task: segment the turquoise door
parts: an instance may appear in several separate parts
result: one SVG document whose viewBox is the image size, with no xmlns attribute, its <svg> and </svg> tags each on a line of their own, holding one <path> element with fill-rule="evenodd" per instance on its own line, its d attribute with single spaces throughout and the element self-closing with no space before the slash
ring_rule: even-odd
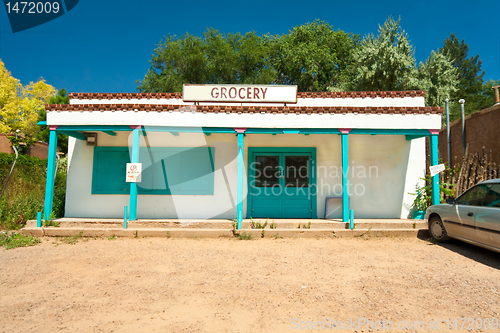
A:
<svg viewBox="0 0 500 333">
<path fill-rule="evenodd" d="M 311 148 L 301 149 L 285 148 L 277 149 L 267 148 L 263 149 L 249 148 L 250 165 L 249 172 L 249 212 L 248 216 L 254 218 L 312 218 L 314 214 L 315 196 L 311 193 L 314 176 L 314 163 L 315 155 Z"/>
</svg>

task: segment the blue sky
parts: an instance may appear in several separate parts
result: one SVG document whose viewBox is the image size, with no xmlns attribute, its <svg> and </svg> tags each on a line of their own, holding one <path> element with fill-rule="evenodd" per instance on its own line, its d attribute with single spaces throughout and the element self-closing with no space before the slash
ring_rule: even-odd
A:
<svg viewBox="0 0 500 333">
<path fill-rule="evenodd" d="M 281 34 L 296 26 L 318 19 L 328 21 L 334 28 L 358 34 L 377 33 L 378 25 L 383 23 L 388 16 L 401 17 L 401 24 L 408 34 L 415 49 L 416 62 L 424 61 L 432 51 L 441 47 L 445 38 L 454 32 L 460 40 L 464 39 L 470 48 L 469 55 L 479 55 L 483 62 L 482 69 L 486 71 L 485 80 L 500 79 L 500 35 L 497 24 L 500 11 L 500 0 L 462 1 L 347 1 L 297 1 L 279 2 L 257 0 L 247 1 L 113 1 L 81 0 L 74 9 L 59 18 L 37 27 L 13 34 L 4 8 L 0 10 L 0 57 L 12 75 L 25 84 L 43 77 L 47 82 L 57 88 L 64 88 L 71 92 L 136 92 L 136 81 L 143 78 L 148 68 L 152 51 L 164 35 L 173 34 L 181 35 L 187 32 L 200 36 L 207 27 L 213 27 L 224 33 L 255 31 L 259 34 Z"/>
</svg>

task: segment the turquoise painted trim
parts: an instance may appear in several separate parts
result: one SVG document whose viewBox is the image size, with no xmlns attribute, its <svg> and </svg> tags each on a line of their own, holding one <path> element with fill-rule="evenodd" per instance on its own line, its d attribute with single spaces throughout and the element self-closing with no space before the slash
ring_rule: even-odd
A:
<svg viewBox="0 0 500 333">
<path fill-rule="evenodd" d="M 250 189 L 251 187 L 251 177 L 249 176 L 252 169 L 251 165 L 253 161 L 253 157 L 256 152 L 258 154 L 263 153 L 307 153 L 311 154 L 311 160 L 312 158 L 311 167 L 311 200 L 312 218 L 317 218 L 317 172 L 316 147 L 249 147 L 247 153 L 247 188 Z M 253 201 L 253 196 L 248 194 L 247 199 L 247 218 L 251 217 L 252 213 L 251 212 Z"/>
<path fill-rule="evenodd" d="M 311 160 L 312 158 L 311 167 L 311 185 L 313 190 L 312 191 L 311 197 L 312 203 L 311 201 L 312 209 L 312 218 L 314 219 L 318 218 L 317 211 L 317 191 L 318 193 L 317 186 L 317 171 L 316 148 L 314 147 L 311 152 Z"/>
<path fill-rule="evenodd" d="M 243 185 L 244 177 L 243 173 L 244 161 L 244 133 L 237 133 L 238 142 L 238 146 L 237 175 L 237 229 L 241 231 L 241 227 L 243 216 Z"/>
<path fill-rule="evenodd" d="M 44 220 L 49 220 L 52 214 L 53 200 L 54 187 L 55 173 L 56 157 L 57 149 L 57 135 L 56 131 L 52 130 L 49 135 L 49 149 L 47 163 L 47 172 L 45 193 L 44 210 Z"/>
<path fill-rule="evenodd" d="M 174 132 L 170 131 L 172 132 L 168 132 L 174 136 L 179 136 L 179 132 Z"/>
<path fill-rule="evenodd" d="M 298 131 L 302 134 L 340 134 L 340 130 L 333 128 L 322 129 L 320 128 L 298 128 L 294 129 L 288 128 L 248 128 L 245 132 L 245 134 L 283 134 L 283 131 Z M 229 133 L 234 134 L 234 128 L 227 128 L 223 127 L 219 128 L 215 127 L 205 127 L 201 128 L 181 127 L 157 126 L 147 126 L 143 127 L 148 131 L 161 132 L 196 133 Z M 427 129 L 352 129 L 349 134 L 392 135 L 406 135 L 429 136 L 430 134 Z M 124 125 L 62 125 L 57 128 L 57 131 L 131 131 L 130 126 Z"/>
<path fill-rule="evenodd" d="M 349 222 L 349 205 L 348 186 L 349 182 L 348 177 L 348 133 L 341 133 L 342 157 L 342 218 L 343 222 Z"/>
<path fill-rule="evenodd" d="M 47 121 L 39 121 L 37 124 L 37 125 L 42 126 L 46 126 L 47 125 Z"/>
<path fill-rule="evenodd" d="M 127 213 L 128 207 L 126 206 L 124 206 L 124 229 L 127 229 L 128 226 L 127 221 L 127 215 L 128 211 Z"/>
<path fill-rule="evenodd" d="M 137 183 L 130 183 L 130 220 L 133 221 L 137 220 L 137 198 L 138 192 L 137 187 Z M 131 163 L 139 163 L 140 136 L 140 127 L 133 130 L 132 146 L 131 159 Z"/>
<path fill-rule="evenodd" d="M 57 131 L 89 131 L 93 132 L 100 131 L 129 131 L 130 133 L 131 129 L 130 126 L 126 125 L 62 125 L 58 126 Z"/>
<path fill-rule="evenodd" d="M 235 134 L 234 128 L 229 128 L 205 127 L 201 128 L 197 127 L 181 127 L 159 126 L 143 126 L 143 131 L 148 132 L 148 131 L 155 132 L 185 133 L 228 133 Z M 131 131 L 130 126 L 126 125 L 62 125 L 57 128 L 58 131 L 113 131 Z"/>
<path fill-rule="evenodd" d="M 82 133 L 74 131 L 58 131 L 58 133 L 62 133 L 61 134 L 73 137 L 79 140 L 86 141 L 86 136 Z"/>
<path fill-rule="evenodd" d="M 438 164 L 438 134 L 434 134 L 430 136 L 430 144 L 431 162 L 431 166 L 433 166 Z M 436 205 L 440 203 L 440 197 L 439 178 L 439 174 L 433 176 L 431 185 L 432 191 L 432 205 Z"/>
<path fill-rule="evenodd" d="M 37 227 L 41 227 L 42 212 L 41 214 L 41 212 L 37 212 Z"/>
<path fill-rule="evenodd" d="M 248 153 L 256 153 L 254 152 L 261 153 L 282 153 L 280 152 L 287 153 L 311 153 L 317 148 L 315 147 L 248 147 Z"/>
<path fill-rule="evenodd" d="M 248 128 L 245 132 L 245 134 L 274 134 L 272 135 L 281 134 L 319 134 L 340 134 L 340 131 L 337 129 L 320 129 L 300 128 L 296 129 L 278 128 L 273 129 L 271 128 Z"/>
<path fill-rule="evenodd" d="M 406 135 L 406 140 L 409 141 L 416 139 L 423 138 L 421 137 L 426 137 L 429 135 L 425 135 L 424 134 L 420 135 Z"/>
<path fill-rule="evenodd" d="M 418 135 L 429 136 L 430 134 L 428 130 L 429 129 L 352 129 L 349 133 L 349 135 L 358 134 L 384 135 Z"/>
<path fill-rule="evenodd" d="M 160 132 L 181 133 L 228 133 L 235 134 L 234 128 L 229 128 L 205 127 L 199 128 L 201 127 L 177 127 L 155 126 L 145 126 L 146 131 Z"/>
<path fill-rule="evenodd" d="M 270 129 L 262 128 L 248 128 L 245 132 L 245 134 L 283 134 L 283 129 L 276 129 L 268 128 Z"/>
<path fill-rule="evenodd" d="M 307 135 L 312 134 L 340 134 L 340 131 L 337 129 L 300 129 L 300 133 L 303 134 Z"/>
<path fill-rule="evenodd" d="M 111 136 L 116 136 L 117 134 L 116 132 L 112 131 L 101 131 L 104 133 Z"/>
<path fill-rule="evenodd" d="M 214 195 L 214 147 L 140 147 L 140 161 L 162 162 L 157 174 L 148 167 L 143 173 L 143 181 L 153 175 L 155 181 L 152 188 L 143 188 L 138 183 L 138 195 Z M 125 164 L 130 162 L 129 147 L 101 147 L 94 147 L 92 179 L 92 195 L 130 195 L 129 184 L 125 182 Z M 170 163 L 183 163 L 187 166 L 170 164 L 170 184 L 162 182 L 167 181 L 166 172 L 167 168 L 164 159 L 174 156 L 180 152 L 181 160 L 175 159 Z M 191 182 L 187 188 L 179 185 L 187 181 Z M 184 176 L 177 177 L 181 167 L 184 172 Z M 207 169 L 206 158 L 207 151 L 210 165 Z M 193 156 L 192 154 L 182 155 L 183 152 L 198 153 Z M 102 173 L 110 167 L 111 171 Z M 190 160 L 190 156 L 196 160 Z"/>
<path fill-rule="evenodd" d="M 350 230 L 353 230 L 354 228 L 354 212 L 351 208 L 349 218 L 349 222 Z"/>
</svg>

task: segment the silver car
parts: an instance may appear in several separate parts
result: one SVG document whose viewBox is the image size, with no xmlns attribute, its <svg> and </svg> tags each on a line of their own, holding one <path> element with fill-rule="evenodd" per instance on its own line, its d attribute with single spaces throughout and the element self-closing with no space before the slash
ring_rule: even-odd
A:
<svg viewBox="0 0 500 333">
<path fill-rule="evenodd" d="M 434 240 L 441 242 L 449 240 L 449 238 L 453 238 L 495 251 L 500 253 L 500 179 L 495 179 L 482 182 L 474 186 L 455 199 L 450 197 L 444 204 L 430 206 L 427 210 L 425 218 L 428 222 L 429 233 Z"/>
</svg>

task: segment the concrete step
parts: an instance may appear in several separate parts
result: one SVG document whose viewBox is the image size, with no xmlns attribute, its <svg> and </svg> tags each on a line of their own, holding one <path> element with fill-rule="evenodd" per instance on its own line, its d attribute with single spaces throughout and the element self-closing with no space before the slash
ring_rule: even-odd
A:
<svg viewBox="0 0 500 333">
<path fill-rule="evenodd" d="M 361 237 L 365 238 L 376 237 L 415 237 L 420 234 L 428 232 L 426 229 L 383 229 L 379 230 L 373 229 L 319 229 L 265 229 L 263 234 L 261 229 L 244 229 L 234 232 L 230 229 L 184 228 L 136 228 L 94 227 L 90 228 L 86 227 L 26 227 L 20 230 L 23 235 L 63 237 L 71 236 L 92 237 L 108 237 L 112 236 L 123 237 L 135 237 L 139 238 L 148 237 L 183 238 L 215 238 L 226 237 L 231 238 L 240 235 L 251 234 L 253 239 L 264 238 L 328 238 Z"/>
<path fill-rule="evenodd" d="M 228 220 L 153 220 L 128 221 L 128 229 L 156 228 L 161 229 L 225 229 L 232 230 L 235 226 L 235 222 Z M 333 220 L 282 219 L 277 220 L 268 220 L 265 230 L 286 229 L 309 230 L 344 230 L 349 229 L 349 223 Z M 355 229 L 366 230 L 405 229 L 423 229 L 427 228 L 426 222 L 421 220 L 407 220 L 393 219 L 389 220 L 383 219 L 369 220 L 362 219 L 354 221 L 355 225 Z M 53 221 L 61 228 L 123 228 L 123 220 L 117 219 L 99 219 L 61 218 Z M 242 229 L 252 229 L 252 221 L 244 219 L 242 223 Z M 36 228 L 36 220 L 31 220 L 27 222 L 26 227 L 31 228 Z M 257 227 L 256 224 L 264 225 L 266 219 L 254 219 L 254 226 Z"/>
</svg>

